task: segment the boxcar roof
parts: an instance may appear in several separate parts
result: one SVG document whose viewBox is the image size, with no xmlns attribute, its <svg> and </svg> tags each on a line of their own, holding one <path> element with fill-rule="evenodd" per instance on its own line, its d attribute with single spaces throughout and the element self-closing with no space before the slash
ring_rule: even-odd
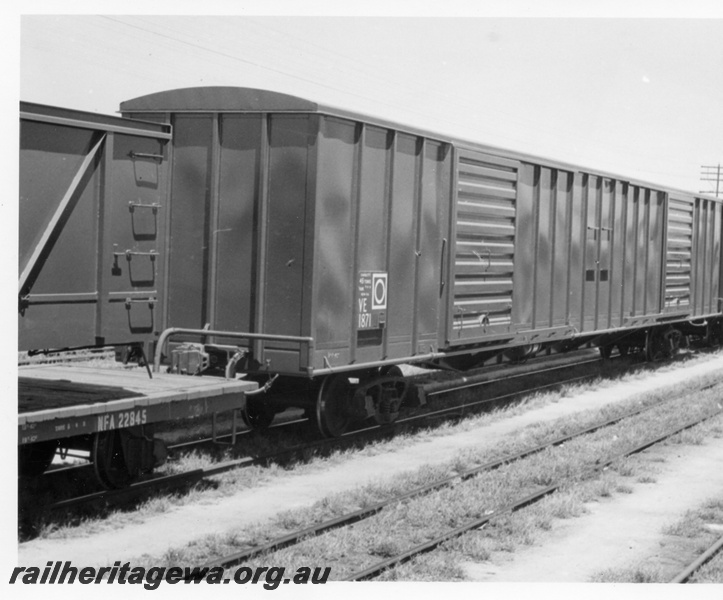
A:
<svg viewBox="0 0 723 600">
<path fill-rule="evenodd" d="M 226 112 L 318 112 L 319 104 L 291 95 L 251 88 L 212 86 L 168 90 L 135 98 L 121 103 L 120 108 L 121 112 Z"/>
<path fill-rule="evenodd" d="M 702 197 L 721 201 L 711 195 L 692 192 L 600 170 L 502 148 L 389 121 L 359 113 L 321 104 L 299 97 L 272 91 L 251 88 L 228 86 L 207 86 L 169 90 L 138 97 L 121 103 L 120 111 L 124 114 L 162 112 L 214 112 L 262 112 L 319 113 L 349 119 L 396 130 L 513 159 L 574 172 L 586 172 L 657 190 L 679 192 L 689 196 Z"/>
<path fill-rule="evenodd" d="M 335 116 L 410 133 L 445 142 L 459 142 L 450 136 L 385 120 L 360 113 L 326 105 L 295 96 L 266 90 L 238 87 L 211 86 L 170 90 L 139 97 L 121 103 L 120 110 L 122 114 L 149 113 L 205 112 L 222 113 L 226 112 L 315 113 Z"/>
</svg>

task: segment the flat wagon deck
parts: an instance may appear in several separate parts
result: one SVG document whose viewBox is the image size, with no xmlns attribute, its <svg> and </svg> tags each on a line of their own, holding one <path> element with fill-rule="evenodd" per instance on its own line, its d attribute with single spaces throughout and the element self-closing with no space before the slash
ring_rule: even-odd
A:
<svg viewBox="0 0 723 600">
<path fill-rule="evenodd" d="M 144 370 L 126 371 L 69 365 L 19 367 L 18 409 L 19 440 L 21 444 L 144 424 L 191 417 L 243 408 L 245 404 L 245 393 L 258 388 L 257 383 L 241 380 L 230 380 L 155 373 L 151 379 Z"/>
<path fill-rule="evenodd" d="M 19 367 L 18 376 L 18 438 L 21 447 L 47 448 L 40 459 L 41 463 L 52 457 L 58 445 L 71 447 L 87 445 L 95 462 L 106 462 L 107 470 L 134 471 L 146 471 L 145 464 L 159 462 L 149 457 L 157 455 L 158 440 L 153 440 L 152 424 L 165 421 L 195 417 L 244 408 L 247 393 L 257 389 L 258 384 L 251 381 L 155 373 L 151 379 L 145 370 L 121 370 L 64 364 Z M 31 461 L 36 461 L 38 456 L 32 455 Z"/>
</svg>

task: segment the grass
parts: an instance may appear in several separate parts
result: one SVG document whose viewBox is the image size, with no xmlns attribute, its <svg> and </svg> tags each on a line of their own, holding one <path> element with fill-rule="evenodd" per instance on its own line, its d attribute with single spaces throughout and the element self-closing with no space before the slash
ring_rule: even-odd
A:
<svg viewBox="0 0 723 600">
<path fill-rule="evenodd" d="M 665 532 L 669 537 L 667 543 L 676 548 L 682 557 L 691 562 L 710 547 L 723 533 L 723 496 L 710 499 L 697 509 L 689 512 L 678 522 L 670 526 Z M 723 583 L 723 557 L 720 553 L 694 574 L 689 583 Z"/>
<path fill-rule="evenodd" d="M 688 583 L 723 583 L 723 555 L 719 552 L 716 556 L 698 570 Z"/>
<path fill-rule="evenodd" d="M 448 435 L 519 414 L 557 400 L 557 393 L 569 393 L 601 385 L 605 380 L 601 378 L 587 386 L 575 385 L 572 389 L 564 387 L 558 392 L 529 395 L 516 403 L 506 406 L 499 406 L 488 413 L 459 422 L 439 422 L 427 428 L 403 430 L 393 437 L 378 441 L 353 443 L 339 449 L 322 453 L 312 450 L 305 456 L 285 464 L 272 464 L 266 467 L 253 466 L 220 475 L 197 485 L 193 494 L 179 493 L 162 497 L 160 502 L 153 498 L 131 512 L 127 510 L 91 512 L 85 508 L 67 515 L 43 515 L 27 519 L 21 514 L 22 523 L 21 539 L 55 537 L 85 536 L 88 528 L 94 532 L 103 527 L 104 520 L 109 528 L 119 527 L 126 515 L 131 513 L 128 522 L 137 522 L 137 516 L 150 517 L 166 510 L 169 504 L 178 507 L 197 502 L 200 493 L 209 500 L 234 494 L 286 476 L 291 472 L 295 474 L 307 474 L 327 469 L 333 465 L 342 463 L 352 456 L 371 456 L 397 451 L 426 439 Z M 299 446 L 314 439 L 313 427 L 307 425 L 289 429 L 252 432 L 243 436 L 234 448 L 221 451 L 217 448 L 181 451 L 174 460 L 155 470 L 157 474 L 175 474 L 205 467 L 240 456 L 260 456 Z M 47 488 L 35 486 L 35 482 L 22 482 L 20 506 L 29 513 L 38 507 L 82 493 L 89 493 L 97 490 L 90 470 L 85 473 L 76 473 L 71 480 L 60 478 Z M 168 443 L 203 437 L 210 433 L 209 419 L 196 419 L 163 424 L 161 435 Z M 604 368 L 608 376 L 618 376 L 625 369 L 616 362 Z M 513 381 L 504 388 L 505 393 L 525 388 L 523 381 Z M 428 408 L 433 409 L 446 405 L 437 397 Z M 112 361 L 105 361 L 110 365 L 121 365 Z"/>
<path fill-rule="evenodd" d="M 633 583 L 661 583 L 668 582 L 710 547 L 723 533 L 723 496 L 710 499 L 694 509 L 689 511 L 680 519 L 663 530 L 661 539 L 662 557 L 665 563 L 665 567 L 660 566 L 661 555 L 641 560 L 636 564 L 624 569 L 609 569 L 601 571 L 593 576 L 593 581 L 598 582 Z M 723 583 L 723 555 L 720 553 L 693 575 L 689 583 Z"/>
<path fill-rule="evenodd" d="M 86 536 L 99 531 L 120 527 L 129 522 L 139 522 L 155 514 L 166 512 L 171 507 L 209 501 L 285 477 L 290 474 L 303 475 L 323 470 L 357 456 L 370 456 L 397 451 L 422 441 L 467 431 L 558 401 L 561 397 L 574 395 L 584 390 L 612 385 L 614 381 L 599 380 L 584 386 L 572 386 L 557 392 L 534 395 L 511 407 L 412 434 L 405 434 L 364 447 L 341 450 L 326 456 L 312 457 L 309 462 L 284 466 L 274 465 L 267 468 L 253 467 L 225 474 L 214 479 L 213 489 L 202 489 L 187 495 L 157 498 L 150 501 L 134 513 L 114 513 L 101 520 L 89 518 L 80 522 L 47 524 L 40 537 L 70 538 Z M 240 538 L 244 542 L 268 539 L 283 531 L 292 523 L 307 523 L 375 501 L 397 490 L 410 489 L 451 472 L 459 471 L 487 458 L 501 456 L 520 448 L 538 443 L 549 437 L 557 437 L 562 431 L 576 429 L 585 416 L 579 416 L 551 424 L 540 424 L 529 427 L 482 454 L 470 451 L 458 455 L 451 463 L 428 468 L 398 477 L 391 483 L 369 485 L 337 497 L 332 496 L 315 506 L 302 511 L 280 515 L 270 527 L 251 528 L 247 534 L 231 533 L 228 540 L 223 536 L 213 543 L 214 547 L 229 548 L 237 546 Z M 189 454 L 186 461 L 173 468 L 195 468 L 219 459 L 215 456 Z M 618 408 L 608 408 L 610 414 L 638 403 L 654 402 L 658 399 L 654 395 L 625 403 Z M 708 380 L 701 380 L 695 384 L 687 382 L 678 386 L 679 390 L 690 389 L 692 385 L 704 385 Z M 638 373 L 617 378 L 627 381 L 639 379 L 648 373 Z M 658 367 L 658 371 L 667 371 L 675 366 Z M 601 494 L 614 493 L 610 489 L 602 488 Z M 679 392 L 668 389 L 665 394 L 672 395 Z"/>
<path fill-rule="evenodd" d="M 450 561 L 460 564 L 467 562 L 499 562 L 505 554 L 511 553 L 522 547 L 534 544 L 560 520 L 574 518 L 587 512 L 589 503 L 630 491 L 635 488 L 619 482 L 643 472 L 651 465 L 643 456 L 627 459 L 623 475 L 617 470 L 609 470 L 596 478 L 587 481 L 584 477 L 538 503 L 511 516 L 503 518 L 480 531 L 473 532 L 445 544 L 445 550 L 450 556 Z M 429 579 L 444 580 L 442 572 L 435 573 L 433 565 L 427 557 L 422 557 L 385 574 L 382 578 L 390 580 L 416 580 Z M 659 573 L 654 565 L 642 565 L 618 572 L 603 572 L 596 577 L 595 581 L 641 582 L 660 581 Z M 716 422 L 701 426 L 708 430 L 700 435 L 720 437 L 719 428 L 722 420 L 719 416 Z M 708 581 L 716 581 L 714 574 Z"/>
<path fill-rule="evenodd" d="M 464 578 L 462 572 L 454 564 L 514 551 L 520 546 L 534 544 L 539 534 L 552 528 L 556 520 L 573 518 L 586 512 L 586 503 L 618 493 L 630 493 L 634 489 L 625 481 L 658 467 L 638 458 L 626 460 L 599 476 L 592 477 L 585 472 L 604 454 L 612 454 L 692 417 L 696 411 L 708 411 L 717 397 L 715 391 L 694 394 L 686 403 L 674 402 L 611 429 L 607 429 L 491 473 L 484 473 L 475 479 L 424 497 L 386 509 L 382 514 L 350 527 L 311 539 L 298 546 L 256 559 L 250 565 L 279 564 L 290 568 L 306 563 L 332 566 L 332 579 L 341 578 L 399 550 L 413 546 L 437 535 L 447 529 L 480 517 L 488 509 L 503 505 L 541 486 L 563 479 L 570 481 L 568 486 L 529 509 L 445 544 L 445 550 L 454 558 L 442 559 L 434 553 L 386 573 L 384 579 L 423 580 L 454 580 Z M 356 508 L 379 497 L 387 497 L 397 490 L 411 489 L 426 480 L 432 480 L 469 465 L 485 462 L 494 456 L 506 455 L 515 445 L 524 446 L 537 443 L 546 436 L 558 437 L 562 431 L 579 428 L 583 423 L 596 421 L 602 414 L 629 409 L 629 405 L 604 408 L 596 414 L 585 414 L 527 428 L 518 436 L 498 447 L 459 457 L 444 466 L 430 467 L 377 486 L 367 486 L 342 494 L 333 495 L 307 509 L 284 513 L 270 526 L 260 526 L 206 539 L 173 551 L 173 564 L 194 564 L 265 541 L 285 532 L 286 527 L 297 528 Z M 720 435 L 720 418 L 717 423 L 701 426 L 709 429 L 698 436 Z M 642 402 L 659 401 L 655 395 L 649 395 Z M 696 382 L 702 386 L 710 380 L 706 378 Z M 689 391 L 695 387 L 689 382 L 684 387 Z M 667 391 L 664 396 L 676 397 Z"/>
<path fill-rule="evenodd" d="M 616 582 L 621 583 L 658 583 L 665 580 L 662 575 L 663 571 L 660 567 L 654 566 L 642 566 L 640 567 L 633 567 L 621 569 L 612 569 L 604 570 L 592 577 L 591 582 L 602 583 L 612 583 Z"/>
</svg>

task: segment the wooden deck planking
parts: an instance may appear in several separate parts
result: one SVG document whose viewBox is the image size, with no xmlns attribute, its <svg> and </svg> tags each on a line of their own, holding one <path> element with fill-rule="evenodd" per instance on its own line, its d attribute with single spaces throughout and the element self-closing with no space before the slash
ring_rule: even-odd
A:
<svg viewBox="0 0 723 600">
<path fill-rule="evenodd" d="M 145 370 L 121 370 L 72 365 L 36 365 L 19 368 L 19 424 L 62 418 L 101 414 L 174 402 L 189 402 L 231 394 L 239 394 L 258 388 L 256 382 L 155 373 L 151 380 Z"/>
</svg>

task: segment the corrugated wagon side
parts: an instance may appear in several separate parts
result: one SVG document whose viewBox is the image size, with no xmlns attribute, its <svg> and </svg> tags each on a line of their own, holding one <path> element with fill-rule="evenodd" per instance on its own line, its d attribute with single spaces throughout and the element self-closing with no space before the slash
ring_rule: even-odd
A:
<svg viewBox="0 0 723 600">
<path fill-rule="evenodd" d="M 435 355 L 444 343 L 441 332 L 446 267 L 443 263 L 448 239 L 451 182 L 450 177 L 451 145 L 421 136 L 361 122 L 324 115 L 321 119 L 315 186 L 314 277 L 312 296 L 316 349 L 314 371 L 322 374 L 352 365 L 375 367 L 405 359 Z"/>
<path fill-rule="evenodd" d="M 123 114 L 172 123 L 175 134 L 172 151 L 169 272 L 166 300 L 170 329 L 158 342 L 157 363 L 185 341 L 213 360 L 226 361 L 228 346 L 238 345 L 235 368 L 261 378 L 277 374 L 308 379 L 312 399 L 295 400 L 317 410 L 327 393 L 317 388 L 330 376 L 348 372 L 368 382 L 379 378 L 384 368 L 401 362 L 434 358 L 444 342 L 439 324 L 444 294 L 451 188 L 451 145 L 413 131 L 403 131 L 381 122 L 368 122 L 355 115 L 334 112 L 304 100 L 263 91 L 233 88 L 207 88 L 159 93 L 122 103 Z M 357 411 L 365 416 L 377 409 L 366 405 L 367 387 L 358 394 Z M 263 414 L 246 414 L 251 422 L 263 421 Z M 381 385 L 398 386 L 391 376 Z"/>
<path fill-rule="evenodd" d="M 172 129 L 166 125 L 139 122 L 28 103 L 20 103 L 20 133 L 19 330 L 19 350 L 122 341 L 148 341 L 159 325 L 158 304 L 164 278 L 163 264 L 160 258 L 165 238 L 164 215 L 166 200 L 166 159 Z"/>
<path fill-rule="evenodd" d="M 156 364 L 184 347 L 197 365 L 222 364 L 268 385 L 279 375 L 271 394 L 247 404 L 247 420 L 257 424 L 269 422 L 275 411 L 293 402 L 314 413 L 322 431 L 334 436 L 352 419 L 373 416 L 380 421 L 394 420 L 407 386 L 395 365 L 408 362 L 458 368 L 480 365 L 489 360 L 516 360 L 543 351 L 566 351 L 584 344 L 599 345 L 605 354 L 643 349 L 652 357 L 674 352 L 687 334 L 715 336 L 720 328 L 721 203 L 652 185 L 421 131 L 281 94 L 243 88 L 197 88 L 152 94 L 121 104 L 127 116 L 169 123 L 174 127 L 166 305 L 167 327 L 156 348 Z"/>
<path fill-rule="evenodd" d="M 144 360 L 152 351 L 156 374 L 96 373 L 95 368 L 24 366 L 20 377 L 19 440 L 27 464 L 46 465 L 58 446 L 90 449 L 99 477 L 107 486 L 120 485 L 155 465 L 161 453 L 153 439 L 153 424 L 165 420 L 240 408 L 249 426 L 264 426 L 288 406 L 302 406 L 326 436 L 339 435 L 354 420 L 394 421 L 403 403 L 422 402 L 399 366 L 405 363 L 459 370 L 589 345 L 599 347 L 604 355 L 642 351 L 651 359 L 672 355 L 691 337 L 723 342 L 723 202 L 717 200 L 411 128 L 279 93 L 244 88 L 217 87 L 166 91 L 123 102 L 119 118 L 22 103 L 21 108 L 19 320 L 19 350 L 115 345 Z"/>
<path fill-rule="evenodd" d="M 600 346 L 606 355 L 616 346 L 623 354 L 634 348 L 645 349 L 651 357 L 676 350 L 683 334 L 719 335 L 721 310 L 721 202 L 566 165 L 501 151 L 496 153 L 469 146 L 455 146 L 455 191 L 453 234 L 453 284 L 447 328 L 450 348 L 476 348 L 479 357 L 486 360 L 499 351 L 499 345 L 507 346 L 506 354 L 514 358 L 532 354 L 543 348 L 565 350 L 589 343 Z"/>
<path fill-rule="evenodd" d="M 48 467 L 58 448 L 88 451 L 99 481 L 107 487 L 121 487 L 161 462 L 166 455 L 162 443 L 154 437 L 154 426 L 160 422 L 244 408 L 245 394 L 259 387 L 253 382 L 206 378 L 193 380 L 179 375 L 152 375 L 150 369 L 120 370 L 113 364 L 54 364 L 42 355 L 57 357 L 59 351 L 72 350 L 77 358 L 93 358 L 89 351 L 112 346 L 123 359 L 135 357 L 143 363 L 166 318 L 163 312 L 167 268 L 168 162 L 171 126 L 27 103 L 20 104 L 19 259 L 19 348 L 22 365 L 18 369 L 18 434 L 20 474 L 37 475 Z"/>
</svg>

